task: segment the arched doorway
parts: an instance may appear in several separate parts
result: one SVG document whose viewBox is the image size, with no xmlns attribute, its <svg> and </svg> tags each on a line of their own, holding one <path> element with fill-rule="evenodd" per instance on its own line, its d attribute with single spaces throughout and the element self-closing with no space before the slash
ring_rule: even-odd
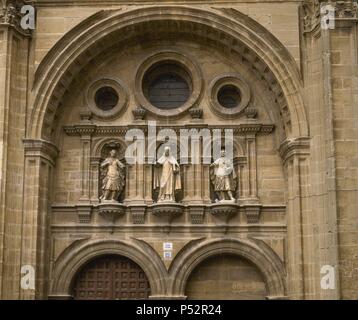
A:
<svg viewBox="0 0 358 320">
<path fill-rule="evenodd" d="M 134 262 L 126 257 L 115 255 L 110 255 L 97 258 L 87 263 L 77 274 L 73 282 L 73 297 L 77 300 L 108 300 L 137 299 L 147 299 L 150 294 L 150 286 L 147 277 L 142 269 Z"/>
<path fill-rule="evenodd" d="M 185 294 L 189 300 L 208 299 L 215 299 L 219 300 L 224 299 L 231 300 L 263 300 L 267 295 L 267 291 L 264 279 L 258 268 L 248 261 L 236 255 L 228 254 L 221 254 L 210 257 L 199 264 L 193 271 L 189 277 L 186 286 Z"/>
</svg>

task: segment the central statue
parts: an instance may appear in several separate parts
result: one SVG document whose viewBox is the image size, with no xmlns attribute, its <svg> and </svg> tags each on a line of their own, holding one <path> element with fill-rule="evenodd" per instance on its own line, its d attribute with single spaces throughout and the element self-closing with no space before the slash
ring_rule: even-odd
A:
<svg viewBox="0 0 358 320">
<path fill-rule="evenodd" d="M 179 165 L 175 158 L 170 153 L 170 147 L 166 146 L 164 150 L 164 154 L 158 159 L 157 163 L 157 169 L 155 173 L 154 184 L 154 189 L 159 189 L 158 202 L 175 202 L 175 191 L 181 190 L 181 186 L 180 169 Z"/>
</svg>

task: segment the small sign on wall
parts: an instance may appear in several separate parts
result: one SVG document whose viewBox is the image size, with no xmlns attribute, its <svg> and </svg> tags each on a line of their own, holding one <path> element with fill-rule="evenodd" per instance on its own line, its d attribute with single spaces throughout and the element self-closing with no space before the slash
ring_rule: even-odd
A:
<svg viewBox="0 0 358 320">
<path fill-rule="evenodd" d="M 171 242 L 164 242 L 163 245 L 163 256 L 164 260 L 172 260 L 173 243 Z"/>
<path fill-rule="evenodd" d="M 164 242 L 163 245 L 163 251 L 172 251 L 173 249 L 173 243 L 171 242 Z"/>
<path fill-rule="evenodd" d="M 170 251 L 164 251 L 164 260 L 172 260 L 172 252 Z"/>
</svg>

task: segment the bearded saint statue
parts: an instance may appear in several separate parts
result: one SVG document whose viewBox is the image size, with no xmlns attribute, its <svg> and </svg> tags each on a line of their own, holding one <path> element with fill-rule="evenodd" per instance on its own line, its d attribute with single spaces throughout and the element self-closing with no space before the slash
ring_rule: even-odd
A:
<svg viewBox="0 0 358 320">
<path fill-rule="evenodd" d="M 221 157 L 219 158 L 210 165 L 210 178 L 212 183 L 214 187 L 214 191 L 219 195 L 219 201 L 230 200 L 233 202 L 235 201 L 233 194 L 236 188 L 236 175 L 231 161 L 226 157 L 224 149 L 221 152 Z"/>
<path fill-rule="evenodd" d="M 175 202 L 175 192 L 181 189 L 180 167 L 178 163 L 174 157 L 170 153 L 170 147 L 166 146 L 164 150 L 164 154 L 158 159 L 156 164 L 157 166 L 154 176 L 154 189 L 159 189 L 158 202 Z"/>
</svg>

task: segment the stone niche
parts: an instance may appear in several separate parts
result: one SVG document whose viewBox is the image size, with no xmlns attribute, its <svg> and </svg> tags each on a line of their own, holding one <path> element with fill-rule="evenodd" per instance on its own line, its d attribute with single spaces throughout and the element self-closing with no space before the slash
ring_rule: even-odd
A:
<svg viewBox="0 0 358 320">
<path fill-rule="evenodd" d="M 64 111 L 58 119 L 58 135 L 61 140 L 62 149 L 57 166 L 52 210 L 55 214 L 55 221 L 79 223 L 145 224 L 160 223 L 166 224 L 187 223 L 195 225 L 210 224 L 257 224 L 276 215 L 281 217 L 284 210 L 284 188 L 282 166 L 275 147 L 278 133 L 282 130 L 273 114 L 269 112 L 272 92 L 260 85 L 250 67 L 240 60 L 236 67 L 225 59 L 220 51 L 212 49 L 210 54 L 186 38 L 180 47 L 169 45 L 163 39 L 162 48 L 147 46 L 141 51 L 134 45 L 126 48 L 126 55 L 118 55 L 120 48 L 112 48 L 104 61 L 99 57 L 95 58 L 90 68 L 84 69 L 80 76 L 88 80 L 73 87 L 73 91 L 63 103 Z M 154 187 L 155 166 L 153 162 L 153 154 L 148 153 L 148 143 L 155 136 L 154 149 L 158 150 L 167 143 L 168 133 L 174 133 L 178 137 L 175 150 L 178 156 L 183 152 L 188 155 L 188 163 L 177 157 L 180 170 L 181 188 L 175 195 L 175 203 L 162 204 L 157 202 L 158 195 Z M 222 142 L 227 129 L 232 130 L 234 140 L 233 153 L 233 165 L 235 174 L 234 203 L 219 203 L 210 178 L 210 164 L 215 160 L 212 156 L 214 143 Z M 104 172 L 101 167 L 111 150 L 116 150 L 116 157 L 124 166 L 124 185 L 111 204 L 102 200 Z M 144 145 L 143 163 L 132 163 L 125 155 L 127 148 L 134 145 Z M 204 138 L 191 135 L 186 146 L 178 138 L 182 131 L 210 132 L 210 143 Z M 176 92 L 183 92 L 183 97 L 175 98 Z M 196 157 L 200 160 L 193 165 L 191 157 Z M 167 100 L 171 102 L 169 106 L 162 105 Z M 272 180 L 274 188 L 270 189 L 269 184 Z M 220 132 L 222 141 L 216 138 Z M 81 104 L 80 108 L 70 108 Z M 124 58 L 131 55 L 130 61 Z M 167 86 L 166 91 L 160 88 Z"/>
</svg>

